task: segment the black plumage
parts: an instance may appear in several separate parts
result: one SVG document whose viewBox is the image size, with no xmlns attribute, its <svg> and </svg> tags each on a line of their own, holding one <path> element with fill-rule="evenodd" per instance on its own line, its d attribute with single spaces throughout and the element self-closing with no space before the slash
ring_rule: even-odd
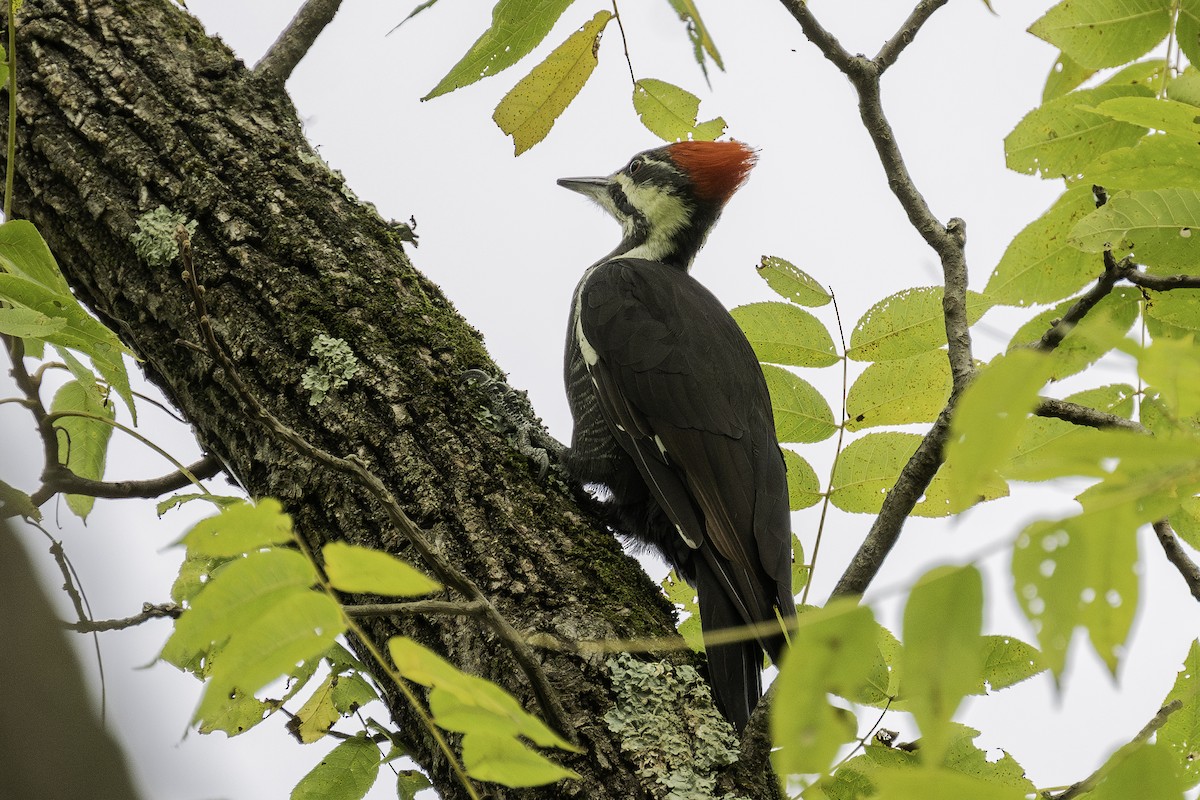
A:
<svg viewBox="0 0 1200 800">
<path fill-rule="evenodd" d="M 762 651 L 777 660 L 784 644 L 782 628 L 771 623 L 795 615 L 791 587 L 791 539 L 785 467 L 776 438 L 769 396 L 760 366 L 743 333 L 721 303 L 686 271 L 714 221 L 753 163 L 752 152 L 737 142 L 673 145 L 637 155 L 626 168 L 608 178 L 563 180 L 561 184 L 590 195 L 622 222 L 625 235 L 619 248 L 586 271 L 574 294 L 566 353 L 566 384 L 576 430 L 564 463 L 580 483 L 603 487 L 614 527 L 656 548 L 697 590 L 704 632 L 767 622 L 748 640 L 706 647 L 717 706 L 737 729 L 743 727 L 761 694 Z"/>
</svg>

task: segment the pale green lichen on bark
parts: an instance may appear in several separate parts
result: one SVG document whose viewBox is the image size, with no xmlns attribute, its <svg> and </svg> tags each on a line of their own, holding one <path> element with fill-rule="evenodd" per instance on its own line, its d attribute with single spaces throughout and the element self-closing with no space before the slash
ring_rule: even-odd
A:
<svg viewBox="0 0 1200 800">
<path fill-rule="evenodd" d="M 329 392 L 346 386 L 360 369 L 360 363 L 345 340 L 320 333 L 314 340 L 310 349 L 310 354 L 318 358 L 317 364 L 308 368 L 303 375 L 301 381 L 302 386 L 312 392 L 310 405 L 319 405 Z"/>
<path fill-rule="evenodd" d="M 665 800 L 714 800 L 718 771 L 738 759 L 738 742 L 731 727 L 716 711 L 707 685 L 693 667 L 663 661 L 643 662 L 623 653 L 606 661 L 618 702 L 603 716 L 609 730 L 621 737 L 621 746 L 636 762 L 639 776 L 654 780 L 662 789 L 655 794 Z M 720 800 L 746 800 L 727 793 Z"/>
<path fill-rule="evenodd" d="M 131 241 L 138 256 L 147 264 L 154 267 L 169 265 L 178 256 L 179 251 L 175 236 L 178 226 L 183 225 L 189 235 L 193 235 L 197 227 L 196 220 L 187 221 L 185 216 L 171 211 L 165 206 L 161 205 L 157 208 L 144 214 L 137 219 L 138 232 L 131 235 Z"/>
</svg>

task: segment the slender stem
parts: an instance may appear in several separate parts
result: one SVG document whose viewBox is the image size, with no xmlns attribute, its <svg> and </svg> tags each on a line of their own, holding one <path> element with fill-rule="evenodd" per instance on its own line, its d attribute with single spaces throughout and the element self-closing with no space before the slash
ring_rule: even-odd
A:
<svg viewBox="0 0 1200 800">
<path fill-rule="evenodd" d="M 613 14 L 617 22 L 623 45 L 625 58 L 629 71 L 631 81 L 636 88 L 637 80 L 632 65 L 628 45 L 628 41 L 616 0 L 612 0 Z"/>
<path fill-rule="evenodd" d="M 5 221 L 12 219 L 12 203 L 14 187 L 17 115 L 16 15 L 15 10 L 16 0 L 8 0 L 7 6 L 8 28 L 8 128 L 4 204 L 3 210 Z"/>
<path fill-rule="evenodd" d="M 1068 800 L 1085 795 L 1095 789 L 1116 764 L 1123 751 L 1128 755 L 1128 749 L 1139 745 L 1145 742 L 1166 723 L 1170 715 L 1182 708 L 1182 701 L 1176 699 L 1162 707 L 1158 712 L 1133 739 L 1110 757 L 1108 761 L 1085 779 L 1071 786 L 1060 794 L 1050 796 L 1050 800 Z"/>
<path fill-rule="evenodd" d="M 893 37 L 886 42 L 874 59 L 881 73 L 893 64 L 905 47 L 911 43 L 922 26 L 941 6 L 945 5 L 948 0 L 921 0 Z"/>
</svg>

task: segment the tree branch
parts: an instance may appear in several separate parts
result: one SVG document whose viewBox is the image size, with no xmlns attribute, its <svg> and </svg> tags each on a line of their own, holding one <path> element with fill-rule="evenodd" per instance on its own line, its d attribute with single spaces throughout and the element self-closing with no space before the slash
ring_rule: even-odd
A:
<svg viewBox="0 0 1200 800">
<path fill-rule="evenodd" d="M 1200 567 L 1193 561 L 1189 557 L 1180 545 L 1169 521 L 1164 519 L 1153 524 L 1153 529 L 1162 547 L 1167 558 L 1176 568 L 1182 576 L 1192 595 L 1196 600 L 1200 601 Z"/>
<path fill-rule="evenodd" d="M 1033 349 L 1044 352 L 1049 352 L 1057 348 L 1075 326 L 1105 297 L 1111 293 L 1119 279 L 1123 276 L 1124 269 L 1121 263 L 1116 261 L 1110 250 L 1104 252 L 1105 269 L 1091 288 L 1075 302 L 1061 318 L 1053 322 L 1050 327 L 1037 342 L 1032 345 Z"/>
<path fill-rule="evenodd" d="M 1051 398 L 1041 398 L 1034 412 L 1038 416 L 1060 419 L 1077 425 L 1101 429 L 1116 428 L 1146 433 L 1146 429 L 1138 422 L 1072 402 Z"/>
<path fill-rule="evenodd" d="M 1168 291 L 1176 289 L 1195 289 L 1200 288 L 1200 275 L 1190 275 L 1184 274 L 1164 276 L 1157 276 L 1148 274 L 1139 270 L 1130 269 L 1121 275 L 1131 283 L 1142 288 L 1158 291 Z"/>
<path fill-rule="evenodd" d="M 1103 765 L 1085 779 L 1069 787 L 1060 794 L 1049 796 L 1049 800 L 1069 800 L 1086 794 L 1096 788 L 1112 768 L 1109 766 L 1121 751 L 1136 745 L 1143 744 L 1158 730 L 1165 724 L 1170 715 L 1182 708 L 1182 701 L 1176 699 L 1162 707 L 1157 713 L 1129 743 L 1125 745 Z"/>
<path fill-rule="evenodd" d="M 922 26 L 941 6 L 945 5 L 948 0 L 921 0 L 893 37 L 886 42 L 874 59 L 881 74 L 894 63 L 904 48 L 911 43 Z"/>
<path fill-rule="evenodd" d="M 272 87 L 281 88 L 296 67 L 312 46 L 324 28 L 330 24 L 341 4 L 341 0 L 307 0 L 253 70 L 255 76 Z"/>
<path fill-rule="evenodd" d="M 944 270 L 943 307 L 953 388 L 949 401 L 896 481 L 864 542 L 834 589 L 832 597 L 864 592 L 899 537 L 902 526 L 944 460 L 943 447 L 949 435 L 949 421 L 959 396 L 973 376 L 974 370 L 966 303 L 967 271 L 965 256 L 965 222 L 953 217 L 945 226 L 935 217 L 911 177 L 883 109 L 879 79 L 933 13 L 947 0 L 922 0 L 874 60 L 850 55 L 832 34 L 815 19 L 807 3 L 797 0 L 781 0 L 810 40 L 850 80 L 858 95 L 860 116 L 876 150 L 890 188 L 913 226 L 937 254 Z"/>
<path fill-rule="evenodd" d="M 121 630 L 136 626 L 150 620 L 165 618 L 176 619 L 182 614 L 183 609 L 175 603 L 154 604 L 144 603 L 142 612 L 132 616 L 120 619 L 104 620 L 94 620 L 82 619 L 73 623 L 65 623 L 65 627 L 71 630 L 82 633 L 93 633 L 105 631 Z"/>
<path fill-rule="evenodd" d="M 43 485 L 30 496 L 34 506 L 40 506 L 55 494 L 77 494 L 100 498 L 119 499 L 142 498 L 154 498 L 193 484 L 192 477 L 202 480 L 216 476 L 223 468 L 219 460 L 211 455 L 206 455 L 187 467 L 153 479 L 105 482 L 83 478 L 62 464 L 51 464 L 42 475 Z"/>
<path fill-rule="evenodd" d="M 396 603 L 383 603 L 343 605 L 343 611 L 351 618 L 362 617 L 403 615 L 432 615 L 436 614 L 466 616 L 487 616 L 487 603 L 476 601 L 465 602 L 432 600 L 419 601 Z"/>
</svg>

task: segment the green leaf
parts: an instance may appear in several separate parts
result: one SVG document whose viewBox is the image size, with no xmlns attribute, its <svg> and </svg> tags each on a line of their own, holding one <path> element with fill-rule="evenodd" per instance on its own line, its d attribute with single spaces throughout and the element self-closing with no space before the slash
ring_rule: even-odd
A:
<svg viewBox="0 0 1200 800">
<path fill-rule="evenodd" d="M 805 558 L 803 543 L 793 532 L 792 539 L 792 566 L 791 573 L 793 594 L 797 594 L 807 585 L 811 575 L 811 566 Z"/>
<path fill-rule="evenodd" d="M 934 421 L 945 405 L 951 392 L 952 382 L 946 351 L 938 349 L 909 358 L 872 363 L 852 384 L 847 395 L 847 430 L 854 431 L 870 427 Z"/>
<path fill-rule="evenodd" d="M 1135 144 L 1146 132 L 1144 128 L 1115 120 L 1096 112 L 1094 107 L 1111 98 L 1129 96 L 1149 96 L 1153 93 L 1147 88 L 1139 85 L 1111 85 L 1069 93 L 1046 103 L 1027 114 L 1004 140 L 1007 167 L 1015 171 L 1047 178 L 1074 177 L 1104 152 Z"/>
<path fill-rule="evenodd" d="M 698 122 L 699 98 L 677 86 L 657 79 L 641 79 L 635 83 L 632 100 L 634 108 L 645 127 L 664 141 L 711 141 L 723 134 L 726 127 L 724 119 L 719 117 L 702 123 Z"/>
<path fill-rule="evenodd" d="M 1010 243 L 993 271 L 983 292 L 989 302 L 1002 305 L 1022 306 L 1058 301 L 1075 293 L 1102 272 L 1103 265 L 1100 259 L 1077 248 L 1067 240 L 1075 224 L 1095 210 L 1095 202 L 1089 186 L 1077 185 L 1065 192 L 1046 213 L 1026 226 Z"/>
<path fill-rule="evenodd" d="M 432 786 L 428 778 L 420 772 L 415 770 L 402 770 L 397 773 L 397 790 L 398 800 L 415 800 L 416 793 Z"/>
<path fill-rule="evenodd" d="M 204 719 L 219 710 L 235 688 L 251 695 L 273 680 L 288 674 L 298 663 L 322 654 L 345 629 L 339 606 L 333 599 L 322 593 L 307 591 L 285 595 L 232 637 L 212 662 L 209 681 L 195 716 L 196 720 Z"/>
<path fill-rule="evenodd" d="M 1160 399 L 1175 419 L 1200 417 L 1200 355 L 1197 351 L 1194 334 L 1180 340 L 1158 339 L 1138 353 L 1138 370 L 1141 377 L 1152 389 L 1157 391 Z"/>
<path fill-rule="evenodd" d="M 1170 26 L 1171 3 L 1167 0 L 1064 0 L 1053 7 L 1030 27 L 1030 32 L 1060 49 L 1081 65 L 1094 69 L 1118 66 L 1134 60 L 1147 53 L 1165 37 Z"/>
<path fill-rule="evenodd" d="M 1200 125 L 1195 106 L 1181 102 L 1153 97 L 1121 97 L 1104 101 L 1095 107 L 1096 112 L 1117 120 L 1173 135 L 1180 136 L 1192 141 L 1200 136 Z"/>
<path fill-rule="evenodd" d="M 1193 642 L 1171 690 L 1163 701 L 1164 706 L 1178 699 L 1183 706 L 1171 715 L 1159 730 L 1156 739 L 1158 745 L 1170 753 L 1174 762 L 1173 771 L 1186 778 L 1186 788 L 1191 789 L 1200 784 L 1200 760 L 1195 756 L 1200 750 L 1200 640 Z"/>
<path fill-rule="evenodd" d="M 326 572 L 333 587 L 343 592 L 405 597 L 414 597 L 429 594 L 440 589 L 441 585 L 399 558 L 381 551 L 342 542 L 332 542 L 322 548 Z"/>
<path fill-rule="evenodd" d="M 777 681 L 777 695 L 771 709 L 772 741 L 780 748 L 774 755 L 775 768 L 782 774 L 823 773 L 828 769 L 839 748 L 856 737 L 853 716 L 830 705 L 826 695 L 856 696 L 869 676 L 870 668 L 877 653 L 877 628 L 869 607 L 858 605 L 856 600 L 839 600 L 822 609 L 807 611 L 799 615 L 791 646 L 785 654 Z"/>
<path fill-rule="evenodd" d="M 869 433 L 850 443 L 839 456 L 833 473 L 830 500 L 838 509 L 853 513 L 878 513 L 888 490 L 892 488 L 902 469 L 921 442 L 921 435 L 895 432 Z"/>
<path fill-rule="evenodd" d="M 44 339 L 48 336 L 63 329 L 67 323 L 67 319 L 50 317 L 32 309 L 19 307 L 0 307 L 0 334 L 24 338 L 33 338 Z"/>
<path fill-rule="evenodd" d="M 778 440 L 785 443 L 795 442 L 810 443 L 822 441 L 836 432 L 836 425 L 827 402 L 813 386 L 788 370 L 764 363 L 762 369 L 771 398 Z"/>
<path fill-rule="evenodd" d="M 937 568 L 924 574 L 912 589 L 904 611 L 902 692 L 921 730 L 922 760 L 927 765 L 940 764 L 950 742 L 950 722 L 963 697 L 974 691 L 984 678 L 981 639 L 983 597 L 982 578 L 974 566 Z"/>
<path fill-rule="evenodd" d="M 66 416 L 54 421 L 58 445 L 58 460 L 80 477 L 96 481 L 103 480 L 108 448 L 113 429 L 106 421 L 115 420 L 115 411 L 110 404 L 105 403 L 94 380 L 89 385 L 77 380 L 72 380 L 61 387 L 54 396 L 50 410 L 51 414 L 68 413 L 86 414 L 90 416 Z M 67 495 L 67 506 L 82 519 L 86 519 L 95 505 L 95 497 L 84 495 Z"/>
<path fill-rule="evenodd" d="M 463 765 L 472 777 L 514 788 L 538 786 L 580 776 L 576 773 L 560 766 L 539 753 L 532 751 L 514 738 L 481 730 L 469 733 L 463 737 L 462 746 Z"/>
<path fill-rule="evenodd" d="M 1000 467 L 1008 461 L 1016 447 L 1028 414 L 1038 403 L 1038 393 L 1049 378 L 1052 362 L 1045 354 L 1029 350 L 1017 350 L 998 357 L 979 373 L 962 395 L 952 421 L 950 439 L 946 448 L 946 462 L 954 467 L 951 496 L 961 503 L 969 502 L 978 494 Z"/>
<path fill-rule="evenodd" d="M 474 709 L 473 715 L 462 714 L 459 708 L 455 709 L 455 718 L 461 727 L 451 728 L 463 732 L 479 730 L 505 730 L 524 737 L 543 747 L 553 747 L 574 751 L 578 751 L 538 719 L 524 710 L 514 698 L 497 685 L 478 677 L 462 672 L 447 661 L 408 637 L 396 636 L 388 641 L 388 650 L 396 667 L 406 679 L 434 688 L 452 697 L 464 706 Z"/>
<path fill-rule="evenodd" d="M 32 498 L 27 494 L 0 480 L 0 513 L 5 517 L 17 516 L 28 517 L 36 521 L 41 520 L 41 515 L 37 508 L 32 504 Z"/>
<path fill-rule="evenodd" d="M 330 673 L 288 722 L 288 731 L 302 743 L 307 744 L 317 741 L 325 736 L 332 725 L 341 718 L 341 714 L 334 706 L 332 699 L 332 690 L 339 677 Z"/>
<path fill-rule="evenodd" d="M 831 336 L 823 323 L 810 313 L 792 304 L 777 302 L 760 302 L 732 308 L 731 314 L 746 335 L 759 360 L 763 362 L 802 367 L 825 367 L 839 362 Z"/>
<path fill-rule="evenodd" d="M 695 59 L 702 70 L 707 80 L 708 79 L 706 56 L 712 59 L 719 69 L 724 70 L 724 66 L 711 35 L 702 20 L 694 0 L 668 0 L 680 18 L 686 25 L 688 35 L 693 45 Z"/>
<path fill-rule="evenodd" d="M 1050 380 L 1056 381 L 1080 372 L 1113 349 L 1115 342 L 1111 337 L 1094 337 L 1090 333 L 1102 329 L 1122 336 L 1133 324 L 1139 314 L 1141 293 L 1134 287 L 1119 287 L 1102 299 L 1049 355 Z M 1068 300 L 1041 313 L 1019 328 L 1009 343 L 1008 352 L 1012 353 L 1036 342 L 1050 329 L 1053 322 L 1062 318 L 1076 301 Z"/>
<path fill-rule="evenodd" d="M 1113 150 L 1099 157 L 1087 169 L 1085 175 L 1089 183 L 1101 185 L 1113 193 L 1122 190 L 1146 190 L 1172 187 L 1200 189 L 1200 162 L 1195 157 L 1193 142 L 1170 136 L 1148 136 L 1139 141 L 1135 146 Z"/>
<path fill-rule="evenodd" d="M 976 504 L 1008 496 L 1009 491 L 1007 482 L 999 475 L 994 473 L 984 477 L 975 494 L 962 497 L 956 494 L 956 465 L 952 463 L 944 463 L 926 489 L 924 496 L 913 509 L 912 516 L 934 518 L 956 515 Z"/>
<path fill-rule="evenodd" d="M 1042 101 L 1044 103 L 1057 98 L 1078 87 L 1096 72 L 1080 65 L 1064 53 L 1060 52 L 1048 76 L 1043 90 Z"/>
<path fill-rule="evenodd" d="M 987 759 L 987 752 L 974 744 L 973 740 L 980 735 L 979 731 L 962 724 L 951 723 L 951 743 L 942 766 L 952 771 L 996 784 L 1021 790 L 1027 796 L 1036 795 L 1036 788 L 1025 776 L 1024 771 L 1011 755 L 1004 753 L 998 761 L 992 762 Z"/>
<path fill-rule="evenodd" d="M 815 279 L 786 260 L 777 257 L 763 255 L 757 268 L 758 273 L 774 291 L 784 298 L 799 305 L 811 307 L 818 307 L 828 304 L 832 298 L 826 289 Z"/>
<path fill-rule="evenodd" d="M 1200 64 L 1200 0 L 1181 0 L 1179 7 L 1179 14 L 1176 25 L 1176 38 L 1179 48 L 1187 58 L 1191 65 Z"/>
<path fill-rule="evenodd" d="M 1097 652 L 1115 675 L 1120 650 L 1129 632 L 1138 598 L 1137 541 L 1133 530 L 1116 531 L 1098 529 L 1090 516 L 1032 523 L 1020 534 L 1014 547 L 1012 566 L 1015 594 L 1025 614 L 1038 632 L 1038 640 L 1047 665 L 1058 679 L 1063 671 L 1073 630 L 1078 626 L 1085 627 Z"/>
<path fill-rule="evenodd" d="M 823 498 L 820 481 L 812 467 L 803 457 L 788 448 L 781 448 L 787 470 L 790 510 L 795 511 L 810 507 L 817 504 Z"/>
<path fill-rule="evenodd" d="M 982 676 L 983 682 L 970 693 L 975 694 L 983 694 L 1004 689 L 1026 680 L 1046 670 L 1047 667 L 1041 654 L 1036 648 L 1020 640 L 1007 636 L 990 635 L 983 637 L 983 654 L 984 662 Z"/>
<path fill-rule="evenodd" d="M 1088 794 L 1089 800 L 1128 800 L 1133 797 L 1139 800 L 1182 800 L 1185 787 L 1182 777 L 1178 774 L 1171 752 L 1163 746 L 1139 741 L 1120 748 L 1101 769 L 1106 773 L 1104 779 Z"/>
<path fill-rule="evenodd" d="M 596 53 L 602 31 L 612 17 L 612 12 L 602 10 L 580 29 L 570 36 L 505 95 L 493 113 L 493 119 L 503 132 L 513 137 L 515 155 L 520 155 L 545 138 L 558 118 L 575 98 L 594 70 L 597 63 Z"/>
<path fill-rule="evenodd" d="M 244 501 L 226 508 L 216 515 L 202 520 L 190 529 L 181 539 L 190 555 L 225 556 L 235 556 L 264 547 L 291 542 L 294 536 L 291 517 L 284 512 L 279 501 L 272 498 L 263 498 L 254 504 Z"/>
<path fill-rule="evenodd" d="M 491 25 L 463 57 L 421 101 L 425 101 L 471 84 L 481 79 L 495 74 L 515 64 L 534 49 L 548 34 L 572 0 L 499 0 L 493 9 Z"/>
<path fill-rule="evenodd" d="M 995 783 L 986 778 L 963 774 L 943 767 L 926 767 L 921 769 L 910 769 L 886 768 L 875 771 L 871 777 L 881 797 L 898 800 L 917 798 L 921 800 L 961 800 L 966 797 L 975 800 L 1024 800 L 1026 792 L 1023 788 Z"/>
<path fill-rule="evenodd" d="M 132 393 L 122 357 L 127 351 L 114 333 L 87 313 L 72 294 L 47 244 L 34 226 L 26 220 L 10 220 L 0 225 L 0 274 L 0 291 L 0 299 L 37 312 L 49 318 L 66 320 L 61 328 L 39 337 L 47 342 L 73 348 L 89 356 L 101 375 L 124 400 L 135 423 L 137 418 Z"/>
<path fill-rule="evenodd" d="M 1194 497 L 1187 497 L 1182 500 L 1179 511 L 1171 517 L 1170 522 L 1179 538 L 1195 550 L 1200 550 L 1200 498 Z M 1143 414 L 1149 404 L 1143 404 Z"/>
<path fill-rule="evenodd" d="M 1078 222 L 1071 231 L 1070 242 L 1084 251 L 1098 253 L 1110 248 L 1118 258 L 1130 252 L 1138 262 L 1163 271 L 1193 269 L 1200 260 L 1200 190 L 1168 188 L 1148 191 L 1121 191 L 1110 197 L 1106 204 Z"/>
<path fill-rule="evenodd" d="M 377 744 L 360 734 L 337 745 L 296 785 L 290 796 L 291 800 L 358 800 L 366 796 L 375 782 L 382 762 L 382 755 Z"/>
<path fill-rule="evenodd" d="M 704 652 L 704 646 L 696 590 L 679 576 L 674 569 L 660 583 L 670 601 L 689 617 L 678 625 L 678 631 L 690 649 L 696 652 Z"/>
<path fill-rule="evenodd" d="M 159 657 L 182 668 L 194 670 L 198 667 L 197 660 L 207 652 L 225 642 L 231 635 L 246 628 L 267 609 L 278 605 L 295 595 L 308 593 L 317 576 L 310 562 L 298 552 L 278 548 L 250 554 L 232 561 L 214 571 L 202 590 L 192 598 L 191 606 L 177 621 L 173 632 Z"/>
<path fill-rule="evenodd" d="M 861 317 L 851 334 L 848 357 L 861 361 L 884 361 L 909 357 L 946 345 L 945 325 L 942 304 L 943 291 L 941 287 L 919 287 L 905 290 L 879 301 Z M 990 302 L 977 292 L 967 292 L 968 322 L 973 325 L 990 308 Z"/>
</svg>

